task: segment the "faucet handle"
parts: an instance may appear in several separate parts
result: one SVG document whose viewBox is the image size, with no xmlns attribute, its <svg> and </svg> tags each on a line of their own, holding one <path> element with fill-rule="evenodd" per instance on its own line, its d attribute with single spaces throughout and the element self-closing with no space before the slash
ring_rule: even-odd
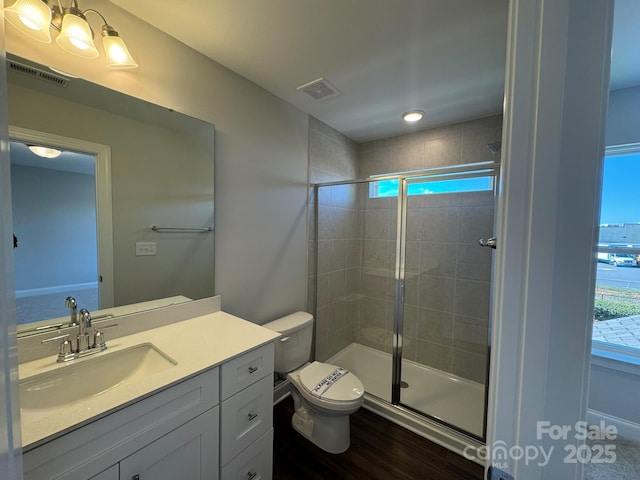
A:
<svg viewBox="0 0 640 480">
<path fill-rule="evenodd" d="M 104 334 L 102 330 L 108 328 L 114 327 L 118 325 L 117 323 L 113 324 L 107 325 L 95 329 L 94 338 L 92 348 L 101 348 L 99 349 L 104 350 L 107 348 Z"/>
<path fill-rule="evenodd" d="M 69 338 L 70 337 L 69 333 L 64 335 L 62 335 L 46 339 L 41 341 L 42 344 L 50 343 L 59 340 L 63 340 L 60 345 L 57 362 L 61 363 L 71 359 L 75 358 L 75 353 L 73 349 L 72 343 Z"/>
<path fill-rule="evenodd" d="M 94 334 L 94 336 L 92 348 L 95 348 L 106 349 L 106 344 L 105 337 L 104 333 L 100 330 L 96 330 Z"/>
</svg>

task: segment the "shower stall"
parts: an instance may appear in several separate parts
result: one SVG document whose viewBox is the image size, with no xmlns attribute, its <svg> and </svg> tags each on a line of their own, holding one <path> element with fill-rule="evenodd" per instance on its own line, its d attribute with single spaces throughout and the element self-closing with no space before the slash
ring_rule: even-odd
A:
<svg viewBox="0 0 640 480">
<path fill-rule="evenodd" d="M 483 162 L 359 180 L 318 184 L 314 190 L 314 221 L 311 242 L 314 277 L 316 331 L 315 358 L 347 368 L 362 380 L 366 390 L 365 407 L 370 408 L 458 451 L 469 445 L 480 446 L 485 438 L 493 248 L 494 211 L 499 171 L 499 163 Z"/>
</svg>

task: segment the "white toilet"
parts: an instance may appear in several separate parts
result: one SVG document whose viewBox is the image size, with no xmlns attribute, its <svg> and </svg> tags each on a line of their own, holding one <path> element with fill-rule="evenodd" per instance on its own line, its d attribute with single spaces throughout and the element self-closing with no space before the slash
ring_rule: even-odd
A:
<svg viewBox="0 0 640 480">
<path fill-rule="evenodd" d="M 295 412 L 292 418 L 292 427 L 319 447 L 330 453 L 341 453 L 347 450 L 350 444 L 350 426 L 349 415 L 357 410 L 363 403 L 364 388 L 362 383 L 354 374 L 334 365 L 317 362 L 308 363 L 311 351 L 313 332 L 313 316 L 305 312 L 297 312 L 262 325 L 283 335 L 275 343 L 275 371 L 290 380 Z"/>
</svg>

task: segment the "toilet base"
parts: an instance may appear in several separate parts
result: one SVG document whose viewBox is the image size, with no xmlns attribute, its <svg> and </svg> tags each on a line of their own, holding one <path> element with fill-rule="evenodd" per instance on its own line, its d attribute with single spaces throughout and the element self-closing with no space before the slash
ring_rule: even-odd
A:
<svg viewBox="0 0 640 480">
<path fill-rule="evenodd" d="M 322 413 L 313 408 L 311 414 L 299 399 L 297 392 L 293 394 L 294 398 L 295 412 L 292 417 L 292 426 L 296 431 L 323 450 L 329 453 L 337 454 L 345 452 L 350 446 L 350 415 L 332 415 Z"/>
</svg>

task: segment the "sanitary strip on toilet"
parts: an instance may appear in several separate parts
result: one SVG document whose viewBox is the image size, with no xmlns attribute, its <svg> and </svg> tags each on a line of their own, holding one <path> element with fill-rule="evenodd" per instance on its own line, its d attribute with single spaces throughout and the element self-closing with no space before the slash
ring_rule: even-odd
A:
<svg viewBox="0 0 640 480">
<path fill-rule="evenodd" d="M 340 378 L 349 372 L 346 369 L 338 367 L 317 384 L 311 392 L 313 394 L 320 397 Z"/>
</svg>

